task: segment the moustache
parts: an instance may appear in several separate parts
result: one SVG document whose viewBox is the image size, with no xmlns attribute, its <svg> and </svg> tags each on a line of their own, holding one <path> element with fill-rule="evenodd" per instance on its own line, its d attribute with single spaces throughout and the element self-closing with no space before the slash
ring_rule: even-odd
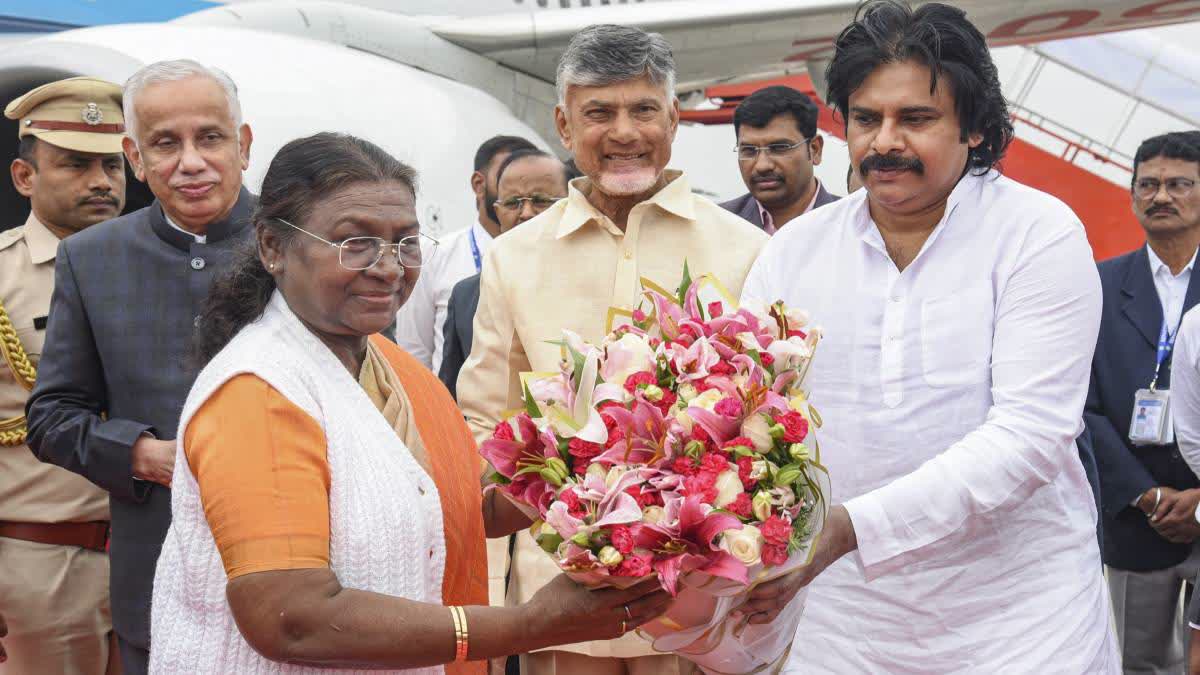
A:
<svg viewBox="0 0 1200 675">
<path fill-rule="evenodd" d="M 768 174 L 762 174 L 754 175 L 751 179 L 752 183 L 757 183 L 771 181 L 785 182 L 784 178 L 781 174 L 775 173 L 770 173 Z"/>
<path fill-rule="evenodd" d="M 1168 206 L 1157 206 L 1149 209 L 1145 212 L 1147 216 L 1152 216 L 1158 213 L 1167 213 L 1175 215 L 1178 215 L 1178 211 L 1174 207 Z"/>
<path fill-rule="evenodd" d="M 119 202 L 117 198 L 111 195 L 93 195 L 80 200 L 79 205 L 94 204 L 98 202 L 108 204 L 112 206 L 117 206 Z"/>
<path fill-rule="evenodd" d="M 925 171 L 924 163 L 918 158 L 908 158 L 898 155 L 872 155 L 864 159 L 859 166 L 859 174 L 864 180 L 871 171 L 878 170 L 911 171 L 919 175 L 923 175 Z"/>
</svg>

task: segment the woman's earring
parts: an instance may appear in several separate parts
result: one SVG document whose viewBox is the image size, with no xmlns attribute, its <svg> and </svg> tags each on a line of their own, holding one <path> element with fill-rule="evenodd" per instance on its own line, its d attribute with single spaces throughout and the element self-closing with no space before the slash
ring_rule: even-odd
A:
<svg viewBox="0 0 1200 675">
<path fill-rule="evenodd" d="M 269 270 L 271 270 L 273 271 L 275 267 L 275 264 L 273 263 L 272 262 L 269 266 Z"/>
</svg>

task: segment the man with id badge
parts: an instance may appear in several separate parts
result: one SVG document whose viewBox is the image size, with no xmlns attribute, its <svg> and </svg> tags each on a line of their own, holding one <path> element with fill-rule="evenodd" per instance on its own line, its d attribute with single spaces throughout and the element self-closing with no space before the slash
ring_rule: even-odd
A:
<svg viewBox="0 0 1200 675">
<path fill-rule="evenodd" d="M 1192 283 L 1197 249 L 1200 245 L 1200 191 L 1194 188 L 1200 177 L 1200 133 L 1179 131 L 1145 140 L 1136 152 L 1131 190 L 1133 211 L 1148 237 L 1146 246 L 1098 265 L 1105 301 L 1084 417 L 1093 442 L 1101 483 L 1103 550 L 1125 673 L 1184 673 L 1186 635 L 1180 596 L 1200 571 L 1200 525 L 1195 518 L 1200 482 L 1175 443 L 1176 414 L 1181 414 L 1171 386 L 1172 368 L 1183 316 L 1200 300 L 1200 281 Z"/>
</svg>

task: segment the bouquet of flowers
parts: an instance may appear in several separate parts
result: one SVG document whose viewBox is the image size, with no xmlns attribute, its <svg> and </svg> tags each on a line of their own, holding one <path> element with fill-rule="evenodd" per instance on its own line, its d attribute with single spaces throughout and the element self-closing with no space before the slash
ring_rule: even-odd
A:
<svg viewBox="0 0 1200 675">
<path fill-rule="evenodd" d="M 609 310 L 610 333 L 596 346 L 565 330 L 561 343 L 564 356 L 559 372 L 523 374 L 524 409 L 500 424 L 480 450 L 495 470 L 490 488 L 501 490 L 536 521 L 530 532 L 565 572 L 589 586 L 628 586 L 654 574 L 677 599 L 669 612 L 639 629 L 662 651 L 676 652 L 714 672 L 748 672 L 779 659 L 790 643 L 804 605 L 800 595 L 770 627 L 726 619 L 751 587 L 805 565 L 826 516 L 828 483 L 813 430 L 821 424 L 802 384 L 821 336 L 804 312 L 781 305 L 739 307 L 717 280 L 708 275 L 692 280 L 685 264 L 681 286 L 674 294 L 642 279 L 645 301 L 636 311 Z M 618 316 L 627 319 L 611 330 Z"/>
</svg>

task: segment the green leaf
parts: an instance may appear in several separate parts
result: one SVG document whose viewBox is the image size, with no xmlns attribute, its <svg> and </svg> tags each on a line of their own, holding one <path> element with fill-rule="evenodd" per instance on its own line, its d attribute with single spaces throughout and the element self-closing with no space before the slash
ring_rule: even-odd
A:
<svg viewBox="0 0 1200 675">
<path fill-rule="evenodd" d="M 680 306 L 686 306 L 686 296 L 688 291 L 692 285 L 693 282 L 687 261 L 685 258 L 683 273 L 680 286 L 677 290 L 677 295 Z"/>
<path fill-rule="evenodd" d="M 526 411 L 532 418 L 537 419 L 543 417 L 543 416 L 532 395 L 527 382 L 523 384 L 523 397 Z"/>
</svg>

